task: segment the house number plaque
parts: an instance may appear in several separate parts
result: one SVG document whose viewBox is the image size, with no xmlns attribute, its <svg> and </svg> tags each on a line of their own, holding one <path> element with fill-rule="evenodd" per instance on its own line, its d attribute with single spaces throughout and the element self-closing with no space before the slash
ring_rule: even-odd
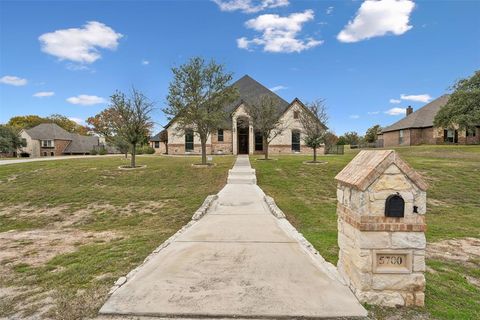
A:
<svg viewBox="0 0 480 320">
<path fill-rule="evenodd" d="M 411 252 L 405 251 L 400 252 L 390 251 L 391 252 L 383 251 L 378 251 L 374 253 L 374 257 L 375 256 L 373 261 L 374 265 L 373 267 L 374 273 L 411 273 Z"/>
</svg>

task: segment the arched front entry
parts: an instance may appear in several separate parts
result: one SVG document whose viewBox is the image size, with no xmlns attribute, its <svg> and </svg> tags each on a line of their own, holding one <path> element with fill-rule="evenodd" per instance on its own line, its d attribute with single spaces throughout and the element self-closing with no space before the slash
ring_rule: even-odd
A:
<svg viewBox="0 0 480 320">
<path fill-rule="evenodd" d="M 249 154 L 249 143 L 250 139 L 249 134 L 250 131 L 249 120 L 247 117 L 241 117 L 237 118 L 237 154 Z"/>
</svg>

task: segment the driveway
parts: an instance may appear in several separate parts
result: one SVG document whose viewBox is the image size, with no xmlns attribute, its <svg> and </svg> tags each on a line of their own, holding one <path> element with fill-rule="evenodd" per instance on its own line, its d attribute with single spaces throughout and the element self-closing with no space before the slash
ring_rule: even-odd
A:
<svg viewBox="0 0 480 320">
<path fill-rule="evenodd" d="M 67 156 L 58 156 L 50 157 L 28 158 L 11 159 L 7 160 L 0 160 L 0 165 L 14 164 L 31 162 L 42 161 L 66 160 L 71 159 L 95 158 L 104 157 L 115 156 L 119 156 L 124 157 L 124 155 L 114 154 L 111 154 L 107 155 L 89 155 Z"/>
<path fill-rule="evenodd" d="M 101 309 L 100 315 L 123 316 L 133 316 L 211 318 L 308 318 L 365 317 L 367 313 L 348 288 L 340 281 L 335 269 L 321 258 L 313 257 L 300 242 L 293 227 L 285 220 L 273 216 L 264 200 L 264 193 L 256 184 L 255 175 L 247 157 L 239 156 L 229 175 L 228 183 L 220 192 L 205 216 L 188 227 L 168 245 L 150 256 L 145 263 L 127 277 L 119 281 L 120 287 L 116 289 Z"/>
</svg>

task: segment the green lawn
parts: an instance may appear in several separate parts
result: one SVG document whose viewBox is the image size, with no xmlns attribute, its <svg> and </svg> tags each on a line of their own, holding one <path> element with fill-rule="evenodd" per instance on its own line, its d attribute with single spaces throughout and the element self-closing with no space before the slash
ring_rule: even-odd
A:
<svg viewBox="0 0 480 320">
<path fill-rule="evenodd" d="M 257 161 L 258 156 L 251 156 L 252 165 L 257 171 L 258 185 L 268 194 L 272 196 L 291 222 L 320 252 L 329 261 L 336 264 L 338 257 L 336 213 L 336 184 L 334 180 L 335 175 L 355 156 L 356 151 L 349 151 L 344 155 L 333 155 L 323 156 L 319 158 L 329 163 L 321 165 L 304 165 L 303 161 L 311 159 L 305 156 L 279 156 L 276 161 Z M 428 226 L 427 237 L 428 242 L 435 242 L 446 239 L 470 237 L 480 238 L 480 146 L 421 146 L 396 149 L 407 162 L 424 176 L 430 185 L 428 192 L 427 219 Z M 427 263 L 429 270 L 427 274 L 426 310 L 418 310 L 419 315 L 424 313 L 438 319 L 480 319 L 480 261 L 472 259 L 464 263 L 440 259 L 430 259 Z M 400 311 L 374 309 L 378 319 Z M 403 318 L 411 318 L 409 314 Z"/>
<path fill-rule="evenodd" d="M 20 312 L 21 317 L 39 312 L 46 303 L 54 304 L 47 315 L 59 319 L 75 319 L 95 315 L 114 281 L 138 265 L 157 246 L 186 224 L 207 195 L 216 193 L 225 185 L 228 169 L 233 166 L 234 157 L 215 157 L 216 166 L 211 168 L 195 168 L 191 166 L 198 158 L 144 156 L 138 158 L 138 164 L 146 164 L 148 168 L 131 171 L 118 170 L 118 166 L 124 164 L 124 159 L 116 157 L 36 162 L 0 166 L 0 237 L 0 281 L 0 318 Z M 46 256 L 51 257 L 45 261 L 40 260 Z M 15 254 L 7 256 L 13 249 Z"/>
</svg>

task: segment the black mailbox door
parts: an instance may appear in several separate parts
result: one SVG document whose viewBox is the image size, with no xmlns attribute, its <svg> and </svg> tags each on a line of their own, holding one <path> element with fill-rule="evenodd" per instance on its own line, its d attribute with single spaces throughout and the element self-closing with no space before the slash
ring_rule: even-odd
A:
<svg viewBox="0 0 480 320">
<path fill-rule="evenodd" d="M 387 197 L 385 205 L 385 216 L 388 217 L 404 217 L 405 203 L 403 198 L 398 194 L 394 194 Z"/>
</svg>

